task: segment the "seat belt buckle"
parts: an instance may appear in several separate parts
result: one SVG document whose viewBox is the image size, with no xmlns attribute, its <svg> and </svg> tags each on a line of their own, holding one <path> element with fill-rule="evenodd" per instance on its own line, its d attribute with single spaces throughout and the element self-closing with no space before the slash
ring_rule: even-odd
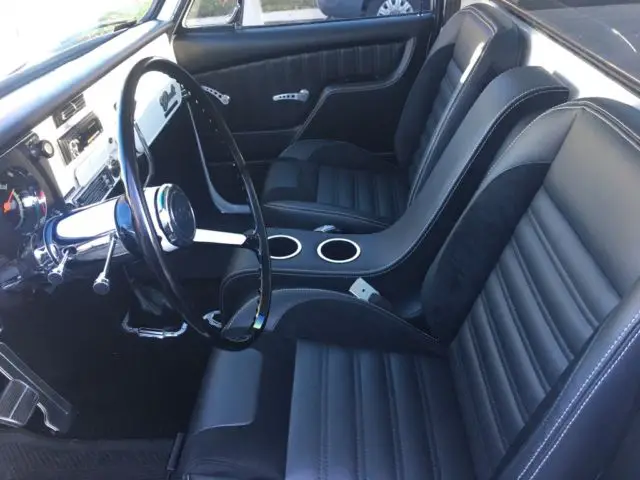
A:
<svg viewBox="0 0 640 480">
<path fill-rule="evenodd" d="M 359 299 L 375 305 L 389 311 L 393 311 L 392 304 L 386 299 L 371 285 L 367 281 L 360 277 L 361 278 L 356 279 L 349 289 L 350 293 Z"/>
<path fill-rule="evenodd" d="M 361 277 L 356 279 L 349 289 L 349 292 L 356 297 L 360 299 L 365 301 L 370 302 L 374 295 L 380 296 L 380 293 L 372 286 Z"/>
</svg>

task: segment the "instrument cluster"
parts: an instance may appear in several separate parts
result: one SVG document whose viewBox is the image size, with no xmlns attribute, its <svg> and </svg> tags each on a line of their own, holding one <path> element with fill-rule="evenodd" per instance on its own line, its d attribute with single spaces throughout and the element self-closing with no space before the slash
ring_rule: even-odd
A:
<svg viewBox="0 0 640 480">
<path fill-rule="evenodd" d="M 35 232 L 45 221 L 47 214 L 47 199 L 46 194 L 32 174 L 20 167 L 10 167 L 0 171 L 0 202 L 2 206 L 2 214 L 5 224 L 21 235 L 29 235 Z"/>
<path fill-rule="evenodd" d="M 47 163 L 49 143 L 45 140 L 41 140 L 37 135 L 30 133 L 19 143 L 0 156 L 0 255 L 13 258 L 17 255 L 19 250 L 31 236 L 41 228 L 52 211 L 64 207 L 64 202 L 59 191 L 50 179 L 51 175 L 47 168 Z"/>
</svg>

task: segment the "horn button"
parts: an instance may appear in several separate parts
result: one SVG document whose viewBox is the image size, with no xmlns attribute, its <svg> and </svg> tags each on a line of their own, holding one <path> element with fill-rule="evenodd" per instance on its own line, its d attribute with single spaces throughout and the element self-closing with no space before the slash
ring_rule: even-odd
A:
<svg viewBox="0 0 640 480">
<path fill-rule="evenodd" d="M 193 241 L 196 231 L 196 224 L 194 212 L 187 196 L 181 188 L 176 185 L 170 184 L 165 184 L 159 188 L 156 197 L 156 207 L 159 225 L 167 239 L 171 244 L 177 247 L 184 247 L 190 245 Z"/>
</svg>

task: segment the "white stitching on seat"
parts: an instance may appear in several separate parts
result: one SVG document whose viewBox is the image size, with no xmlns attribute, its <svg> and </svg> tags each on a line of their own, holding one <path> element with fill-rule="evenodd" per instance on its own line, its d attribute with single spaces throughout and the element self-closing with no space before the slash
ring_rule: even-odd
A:
<svg viewBox="0 0 640 480">
<path fill-rule="evenodd" d="M 530 467 L 561 423 L 578 398 L 582 394 L 593 377 L 612 351 L 616 348 L 626 333 L 640 317 L 640 310 L 626 326 L 591 372 L 569 404 L 562 413 L 523 469 L 517 479 L 521 479 Z M 607 124 L 630 143 L 636 150 L 640 151 L 640 137 L 629 129 L 618 119 L 599 106 L 587 100 L 575 102 L 571 107 L 577 106 L 584 108 Z M 559 437 L 532 474 L 530 479 L 535 477 L 557 446 L 598 388 L 640 334 L 640 330 L 634 336 L 627 346 L 596 384 L 594 388 L 581 405 L 564 428 Z M 557 107 L 551 111 L 559 110 L 563 107 Z"/>
<path fill-rule="evenodd" d="M 485 24 L 494 35 L 497 33 L 497 26 L 488 18 L 474 5 L 470 5 L 461 11 L 468 12 L 476 16 L 481 22 Z"/>
<path fill-rule="evenodd" d="M 338 273 L 322 273 L 321 276 L 333 276 L 341 278 L 349 278 L 355 276 L 369 275 L 376 276 L 383 275 L 393 268 L 397 264 L 402 263 L 419 245 L 423 237 L 431 231 L 432 223 L 426 225 L 420 233 L 416 241 L 404 252 L 400 255 L 399 260 L 390 263 L 377 270 L 370 272 L 360 271 L 356 272 L 348 271 L 342 271 Z M 543 117 L 552 114 L 553 112 L 567 110 L 579 110 L 583 108 L 588 108 L 591 103 L 579 100 L 576 100 L 569 103 L 560 105 L 553 108 L 540 115 L 521 132 L 507 147 L 489 170 L 485 178 L 489 178 L 491 174 L 499 168 L 499 162 L 513 146 L 518 139 L 536 123 Z M 235 273 L 229 277 L 225 277 L 221 286 L 221 292 L 233 280 L 254 274 L 255 269 L 246 269 Z M 293 271 L 289 271 L 282 275 L 293 277 L 310 273 L 317 274 L 315 270 L 301 269 Z"/>
<path fill-rule="evenodd" d="M 517 135 L 503 151 L 499 157 L 494 161 L 492 166 L 487 173 L 485 178 L 489 178 L 492 173 L 499 168 L 499 164 L 502 159 L 513 146 L 517 141 L 522 136 L 536 123 L 542 118 L 551 114 L 556 111 L 565 110 L 573 110 L 571 109 L 579 110 L 582 104 L 578 104 L 578 102 L 571 102 L 571 103 L 558 106 L 551 109 L 541 114 L 537 117 L 530 123 Z"/>
<path fill-rule="evenodd" d="M 348 218 L 366 223 L 369 223 L 377 226 L 388 227 L 390 224 L 349 213 L 323 209 L 314 207 L 312 208 L 305 208 L 305 207 L 285 205 L 277 202 L 272 202 L 265 205 L 266 208 L 272 208 L 282 210 L 295 210 L 305 212 L 318 212 L 322 214 L 333 215 L 341 217 Z"/>
<path fill-rule="evenodd" d="M 357 271 L 359 272 L 347 271 L 342 271 L 337 274 L 333 273 L 324 273 L 323 276 L 334 276 L 344 278 L 348 278 L 354 276 L 362 276 L 362 274 L 379 276 L 387 272 L 397 264 L 405 261 L 407 256 L 411 254 L 418 247 L 425 235 L 429 233 L 433 225 L 433 222 L 428 222 L 420 233 L 416 241 L 404 252 L 400 255 L 399 260 L 384 266 L 380 269 L 371 272 Z M 536 120 L 549 113 L 556 110 L 571 109 L 577 109 L 581 107 L 577 103 L 573 103 L 553 108 L 539 116 Z M 223 291 L 225 285 L 233 279 L 252 274 L 254 269 L 237 272 L 227 281 L 223 281 L 221 288 Z M 290 270 L 285 274 L 289 276 L 297 276 L 303 274 L 311 273 L 318 274 L 314 270 L 300 269 L 298 270 Z M 549 92 L 557 92 L 564 91 L 564 88 L 555 87 L 545 90 Z M 488 137 L 493 131 L 493 129 L 483 135 L 481 146 L 486 142 Z M 535 94 L 543 93 L 543 90 L 537 91 L 540 87 L 530 90 L 530 93 L 536 90 Z M 492 122 L 494 122 L 501 117 L 502 111 L 495 116 Z M 534 123 L 534 121 L 526 127 L 516 139 Z M 466 168 L 462 173 L 464 174 L 473 162 L 469 162 Z M 454 182 L 453 187 L 460 183 L 460 177 Z M 508 146 L 507 151 L 514 144 L 515 140 Z M 435 214 L 436 218 L 441 213 L 441 209 Z M 507 152 L 505 150 L 500 158 Z M 478 152 L 477 149 L 474 158 Z M 490 173 L 494 168 L 489 170 Z M 489 177 L 488 173 L 485 178 Z"/>
<path fill-rule="evenodd" d="M 423 161 L 418 170 L 416 180 L 411 187 L 409 194 L 407 203 L 410 204 L 415 198 L 418 189 L 417 185 L 421 183 L 425 168 L 432 153 L 442 134 L 444 128 L 455 108 L 456 100 L 461 97 L 477 67 L 482 61 L 485 55 L 489 45 L 497 33 L 497 28 L 490 20 L 485 17 L 483 13 L 473 6 L 468 6 L 463 11 L 472 14 L 488 27 L 491 33 L 490 37 L 487 41 L 486 45 L 482 46 L 482 51 L 469 72 L 467 76 L 467 81 L 463 82 L 454 92 L 452 97 L 449 101 L 445 111 L 439 122 L 437 123 L 436 128 L 432 135 L 425 152 L 422 156 Z M 465 73 L 463 69 L 462 73 L 463 77 Z"/>
<path fill-rule="evenodd" d="M 491 133 L 495 130 L 496 126 L 494 122 L 509 112 L 504 110 L 497 114 L 492 121 L 493 124 L 492 129 L 483 136 L 482 141 L 474 153 L 474 157 L 473 160 L 467 163 L 461 175 L 456 178 L 447 188 L 449 190 L 456 187 L 460 182 L 468 169 L 473 163 L 480 149 L 486 142 Z M 535 92 L 534 96 L 540 93 L 551 92 L 557 92 L 564 91 L 564 88 L 549 88 L 545 87 L 541 89 L 538 88 L 530 90 L 529 93 Z M 420 240 L 430 231 L 434 221 L 432 221 L 426 225 L 418 238 Z M 417 248 L 420 242 L 416 241 L 401 257 L 402 258 L 411 253 Z M 440 215 L 445 204 L 443 204 L 439 210 L 435 213 L 434 218 Z M 381 274 L 388 270 L 391 266 L 390 264 L 377 274 Z M 527 98 L 522 98 L 519 103 L 525 100 Z M 488 173 L 485 176 L 486 179 L 489 175 Z M 514 107 L 513 105 L 510 109 Z"/>
<path fill-rule="evenodd" d="M 586 379 L 582 384 L 568 405 L 562 413 L 518 477 L 518 480 L 524 475 L 555 431 L 562 422 L 569 411 L 583 393 L 591 380 L 610 354 L 622 341 L 628 330 L 632 328 L 640 318 L 640 311 L 638 311 L 601 358 Z M 566 433 L 577 417 L 602 383 L 628 350 L 635 340 L 640 334 L 640 329 L 634 336 L 612 365 L 607 370 L 597 383 L 592 391 L 582 403 L 580 407 L 568 422 L 560 436 L 529 478 L 534 478 Z"/>
<path fill-rule="evenodd" d="M 569 110 L 585 108 L 605 122 L 609 124 L 609 125 L 633 144 L 631 138 L 625 135 L 624 131 L 609 122 L 592 109 L 596 109 L 600 112 L 608 116 L 611 120 L 615 120 L 627 133 L 631 135 L 640 143 L 640 136 L 632 132 L 616 118 L 614 117 L 608 112 L 597 105 L 585 100 L 574 100 L 569 103 L 557 106 L 539 115 L 535 120 L 536 122 L 542 118 L 551 114 L 556 111 Z M 522 130 L 502 153 L 500 157 L 495 161 L 493 165 L 489 170 L 485 178 L 489 178 L 493 171 L 497 169 L 500 161 L 523 134 L 532 126 L 534 122 L 532 122 Z M 640 150 L 640 147 L 634 145 L 636 149 Z"/>
<path fill-rule="evenodd" d="M 545 87 L 536 87 L 524 92 L 514 99 L 515 103 L 510 105 L 509 108 L 501 110 L 492 120 L 492 128 L 482 137 L 482 141 L 475 150 L 474 157 L 477 156 L 478 151 L 482 148 L 497 126 L 497 121 L 504 117 L 523 102 L 541 93 L 549 93 L 562 92 L 566 90 L 565 88 L 543 86 Z M 411 203 L 419 193 L 417 190 L 414 197 L 410 197 L 409 203 Z M 485 176 L 487 179 L 491 170 L 491 168 Z M 473 158 L 467 165 L 470 166 L 473 162 Z M 513 141 L 507 149 L 511 147 L 515 141 Z M 468 168 L 466 168 L 462 173 L 464 174 Z M 522 132 L 515 138 L 519 138 Z"/>
<path fill-rule="evenodd" d="M 347 278 L 369 274 L 377 276 L 382 275 L 392 269 L 394 265 L 404 262 L 408 256 L 417 248 L 424 236 L 428 234 L 434 222 L 429 222 L 423 229 L 415 242 L 401 255 L 399 260 L 391 263 L 372 273 L 363 271 L 355 272 L 348 271 L 340 272 L 338 274 L 327 272 L 318 274 L 315 270 L 303 269 L 292 270 L 282 274 L 289 277 L 311 274 L 319 276 L 334 276 L 338 278 Z M 224 292 L 227 286 L 234 281 L 254 274 L 255 268 L 236 271 L 232 275 L 224 277 L 219 291 Z M 569 110 L 582 108 L 585 102 L 576 102 L 578 101 L 555 107 L 536 118 L 536 120 L 557 110 Z M 485 178 L 488 178 L 498 162 L 514 144 L 519 137 L 532 126 L 535 121 L 526 126 L 521 133 L 511 142 L 507 148 L 495 163 L 493 168 L 490 168 Z M 486 140 L 493 130 L 483 136 L 483 145 Z M 547 90 L 551 92 L 564 90 L 560 88 Z M 221 295 L 222 303 L 222 307 L 224 307 L 224 295 Z M 501 112 L 494 118 L 493 122 L 500 117 Z M 455 183 L 454 187 L 459 183 L 460 179 Z M 439 210 L 435 215 L 441 215 Z"/>
<path fill-rule="evenodd" d="M 638 150 L 640 150 L 638 143 L 640 143 L 640 137 L 608 112 L 592 102 L 586 101 L 582 102 L 596 110 L 591 112 L 606 123 L 612 128 L 622 135 L 632 146 Z"/>
<path fill-rule="evenodd" d="M 446 109 L 436 126 L 436 128 L 432 135 L 425 152 L 421 157 L 422 161 L 418 170 L 416 179 L 411 186 L 407 203 L 409 204 L 413 201 L 417 189 L 416 185 L 420 184 L 427 163 L 431 163 L 430 158 L 432 153 L 442 134 L 444 128 L 456 106 L 457 99 L 461 97 L 462 93 L 466 91 L 472 76 L 475 72 L 479 64 L 481 63 L 486 52 L 486 46 L 481 46 L 482 51 L 472 66 L 467 76 L 467 80 L 460 84 L 458 86 L 447 104 Z M 462 77 L 466 74 L 464 69 L 462 73 Z"/>
<path fill-rule="evenodd" d="M 377 314 L 384 316 L 390 321 L 405 329 L 435 347 L 442 347 L 441 342 L 437 339 L 424 331 L 419 329 L 406 320 L 383 308 L 369 302 L 365 302 L 351 295 L 344 292 L 328 290 L 324 290 L 319 288 L 300 288 L 286 288 L 274 289 L 274 295 L 281 291 L 285 294 L 289 292 L 324 293 L 328 292 L 335 297 L 331 300 L 338 300 L 344 302 L 358 305 L 364 309 L 368 309 L 373 311 Z M 232 327 L 237 317 L 237 313 L 246 308 L 249 303 L 255 302 L 256 298 L 252 297 L 241 305 L 236 313 L 229 320 L 227 327 Z M 270 323 L 275 328 L 279 323 L 281 317 L 276 317 L 276 324 Z"/>
</svg>

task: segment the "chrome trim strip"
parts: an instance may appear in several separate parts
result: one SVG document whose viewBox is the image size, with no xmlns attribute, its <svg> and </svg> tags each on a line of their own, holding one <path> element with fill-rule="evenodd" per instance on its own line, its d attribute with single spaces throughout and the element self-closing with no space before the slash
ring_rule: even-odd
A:
<svg viewBox="0 0 640 480">
<path fill-rule="evenodd" d="M 244 235 L 235 233 L 202 229 L 197 229 L 193 241 L 196 243 L 204 243 L 221 244 L 241 246 L 245 244 L 248 238 Z"/>
</svg>

